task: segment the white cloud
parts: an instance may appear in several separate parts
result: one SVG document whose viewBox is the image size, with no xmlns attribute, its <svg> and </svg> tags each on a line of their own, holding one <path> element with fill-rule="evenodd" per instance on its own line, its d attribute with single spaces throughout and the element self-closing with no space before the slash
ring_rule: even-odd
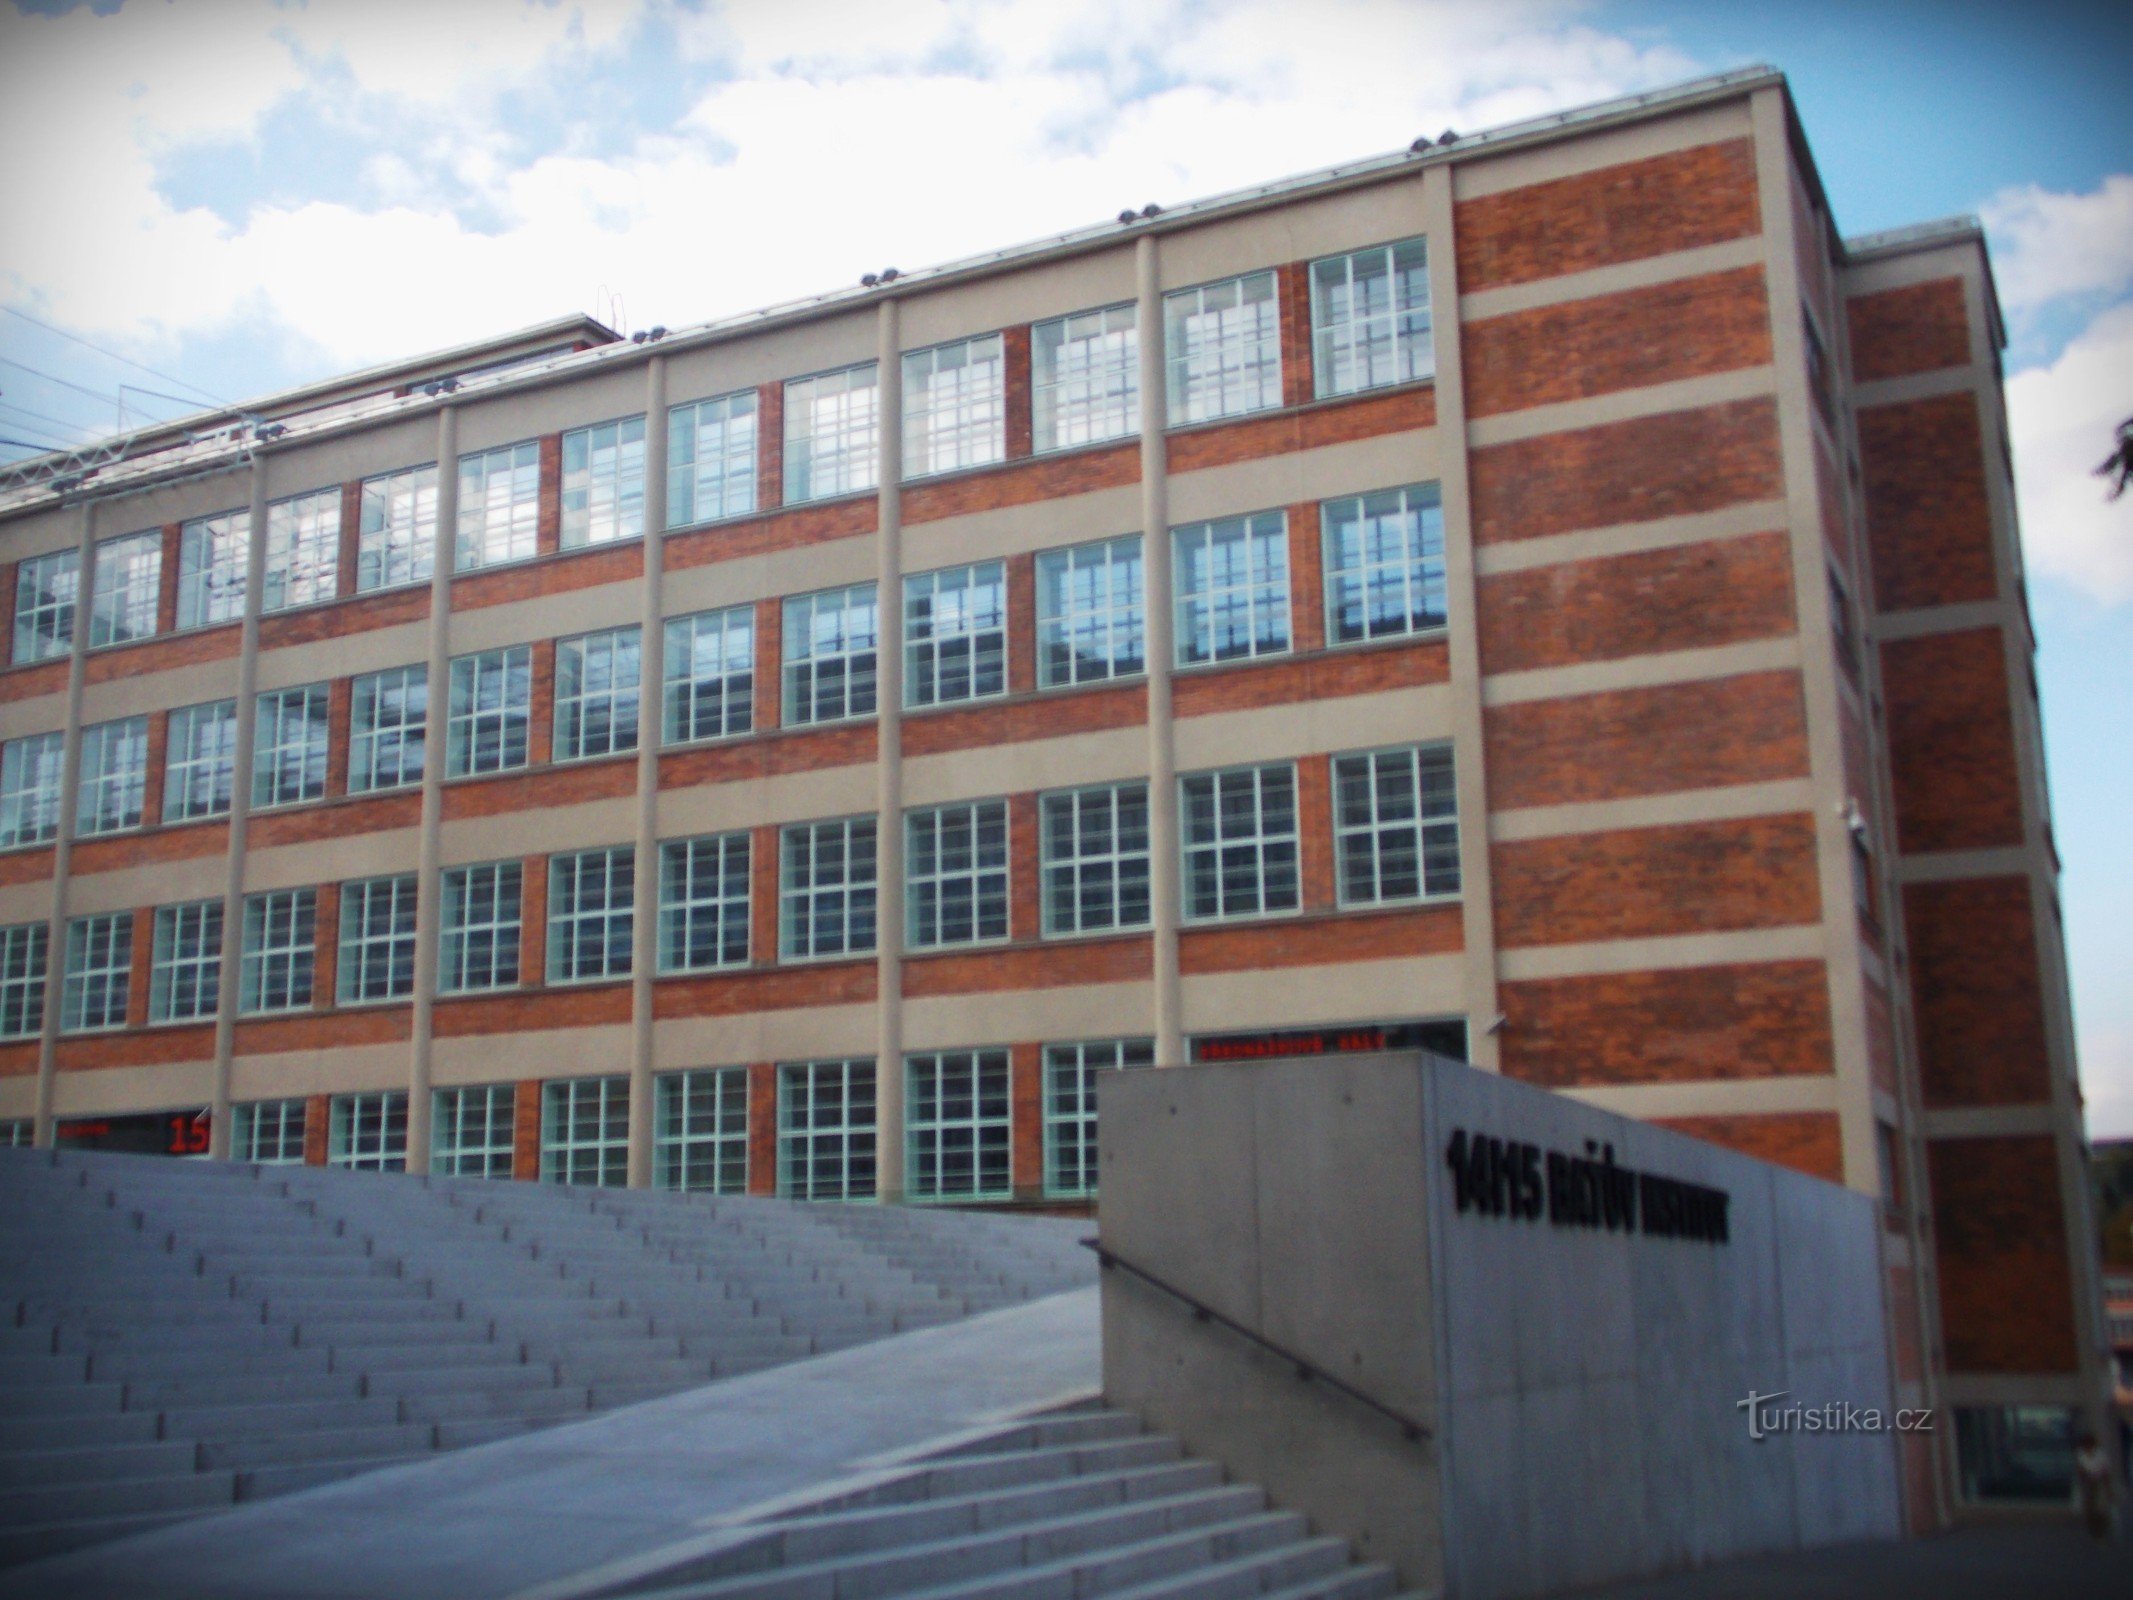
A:
<svg viewBox="0 0 2133 1600">
<path fill-rule="evenodd" d="M 2091 194 L 2066 194 L 2031 185 L 2000 191 L 1980 208 L 1993 245 L 1996 282 L 2003 305 L 2016 315 L 2032 312 L 2054 300 L 2094 294 L 2115 295 L 2133 287 L 2133 175 L 2112 174 Z"/>
<path fill-rule="evenodd" d="M 2133 300 L 2110 307 L 2069 343 L 2054 363 L 2012 375 L 2005 385 L 2023 543 L 2031 570 L 2063 578 L 2106 605 L 2133 601 L 2133 492 L 2114 502 L 2106 499 L 2106 484 L 2093 470 L 2109 453 L 2117 424 L 2133 414 Z"/>
<path fill-rule="evenodd" d="M 2096 1027 L 2082 1029 L 2080 1040 L 2080 1076 L 2084 1090 L 2087 1131 L 2091 1139 L 2133 1137 L 2133 1030 Z"/>
</svg>

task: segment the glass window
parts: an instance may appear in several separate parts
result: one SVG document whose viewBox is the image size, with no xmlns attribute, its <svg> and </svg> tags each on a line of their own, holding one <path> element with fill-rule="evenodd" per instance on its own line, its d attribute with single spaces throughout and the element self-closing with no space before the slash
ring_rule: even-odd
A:
<svg viewBox="0 0 2133 1600">
<path fill-rule="evenodd" d="M 218 1009 L 223 917 L 222 901 L 213 900 L 159 907 L 155 910 L 149 1008 L 151 1022 L 184 1021 L 212 1017 Z"/>
<path fill-rule="evenodd" d="M 547 978 L 554 983 L 628 976 L 632 963 L 635 846 L 619 846 L 551 856 L 550 863 L 547 946 Z"/>
<path fill-rule="evenodd" d="M 748 1070 L 743 1066 L 663 1074 L 658 1077 L 654 1145 L 654 1186 L 664 1189 L 734 1195 L 746 1194 L 748 1177 Z"/>
<path fill-rule="evenodd" d="M 1035 324 L 1032 330 L 1032 390 L 1034 450 L 1039 453 L 1097 443 L 1139 432 L 1137 307 L 1131 302 Z"/>
<path fill-rule="evenodd" d="M 33 1147 L 35 1140 L 35 1120 L 30 1118 L 14 1118 L 0 1121 L 0 1147 L 23 1148 Z"/>
<path fill-rule="evenodd" d="M 352 881 L 342 885 L 337 953 L 338 1001 L 343 1004 L 401 999 L 411 996 L 414 989 L 417 889 L 415 874 Z"/>
<path fill-rule="evenodd" d="M 64 733 L 55 731 L 11 740 L 0 746 L 0 848 L 51 840 L 57 833 L 63 772 Z"/>
<path fill-rule="evenodd" d="M 837 371 L 787 382 L 784 393 L 784 499 L 789 504 L 826 499 L 875 488 L 878 478 L 878 414 L 877 363 L 870 362 Z"/>
<path fill-rule="evenodd" d="M 1044 1137 L 1046 1194 L 1062 1198 L 1092 1196 L 1098 1188 L 1097 1087 L 1101 1073 L 1153 1065 L 1153 1039 L 1137 1038 L 1046 1045 L 1044 1052 Z"/>
<path fill-rule="evenodd" d="M 42 922 L 0 927 L 0 1038 L 24 1038 L 39 1035 L 44 1021 L 48 955 L 48 926 Z"/>
<path fill-rule="evenodd" d="M 2065 1406 L 1959 1406 L 1955 1411 L 1957 1450 L 1963 1502 L 1972 1504 L 2029 1502 L 2065 1508 L 2075 1493 L 2075 1414 Z"/>
<path fill-rule="evenodd" d="M 872 951 L 875 946 L 876 875 L 876 822 L 872 816 L 787 825 L 781 833 L 781 954 L 787 958 L 848 956 Z"/>
<path fill-rule="evenodd" d="M 663 742 L 675 744 L 744 734 L 752 730 L 754 647 L 754 610 L 743 605 L 671 619 L 664 624 L 664 677 Z"/>
<path fill-rule="evenodd" d="M 348 789 L 351 794 L 415 784 L 421 781 L 425 756 L 427 696 L 427 667 L 419 664 L 355 677 L 352 686 Z"/>
<path fill-rule="evenodd" d="M 998 333 L 906 353 L 902 360 L 904 413 L 903 474 L 908 478 L 955 471 L 997 462 L 1004 458 L 1005 395 L 1003 341 Z"/>
<path fill-rule="evenodd" d="M 793 597 L 785 602 L 782 646 L 784 655 L 783 714 L 784 725 L 794 726 L 873 714 L 876 708 L 878 623 L 875 583 Z"/>
<path fill-rule="evenodd" d="M 1006 604 L 1004 563 L 995 561 L 908 576 L 904 580 L 906 674 L 905 704 L 912 707 L 964 701 L 1006 692 Z"/>
<path fill-rule="evenodd" d="M 906 814 L 907 913 L 909 944 L 917 949 L 1008 938 L 1009 930 L 1008 804 L 1002 798 L 911 811 Z"/>
<path fill-rule="evenodd" d="M 537 441 L 526 442 L 460 458 L 458 522 L 455 546 L 455 570 L 461 571 L 530 558 L 537 553 L 539 498 L 539 449 Z"/>
<path fill-rule="evenodd" d="M 641 674 L 641 628 L 635 625 L 558 642 L 556 659 L 555 760 L 566 760 L 607 756 L 631 751 L 637 748 Z"/>
<path fill-rule="evenodd" d="M 745 830 L 731 833 L 668 841 L 661 845 L 659 968 L 661 972 L 699 971 L 746 964 L 750 953 L 750 836 Z"/>
<path fill-rule="evenodd" d="M 312 1002 L 316 940 L 316 891 L 309 887 L 250 894 L 244 899 L 238 1011 L 242 1014 L 303 1009 Z"/>
<path fill-rule="evenodd" d="M 1283 399 L 1275 273 L 1264 271 L 1165 294 L 1168 425 L 1177 426 L 1279 407 Z"/>
<path fill-rule="evenodd" d="M 330 690 L 326 684 L 260 693 L 256 701 L 251 806 L 261 808 L 316 801 L 325 795 Z"/>
<path fill-rule="evenodd" d="M 1145 670 L 1142 536 L 1137 534 L 1041 553 L 1036 561 L 1039 684 L 1044 687 L 1057 687 L 1138 674 Z"/>
<path fill-rule="evenodd" d="M 356 583 L 359 592 L 429 581 L 434 573 L 438 506 L 437 467 L 433 464 L 365 479 L 362 485 Z"/>
<path fill-rule="evenodd" d="M 1448 744 L 1372 751 L 1336 757 L 1332 764 L 1336 853 L 1339 863 L 1341 903 L 1345 905 L 1366 905 L 1458 894 L 1460 886 L 1459 840 L 1452 749 Z"/>
<path fill-rule="evenodd" d="M 751 514 L 756 508 L 757 452 L 757 397 L 751 389 L 669 409 L 668 486 L 668 527 L 677 528 Z"/>
<path fill-rule="evenodd" d="M 1148 926 L 1151 919 L 1148 792 L 1144 781 L 1052 792 L 1042 796 L 1040 810 L 1045 932 L 1049 935 L 1078 934 Z"/>
<path fill-rule="evenodd" d="M 563 548 L 575 548 L 641 537 L 644 530 L 645 467 L 645 417 L 638 416 L 564 433 L 561 442 L 562 469 L 560 542 Z"/>
<path fill-rule="evenodd" d="M 405 1090 L 376 1093 L 336 1095 L 330 1103 L 328 1161 L 333 1166 L 352 1169 L 395 1172 L 404 1171 L 407 1138 L 408 1098 Z"/>
<path fill-rule="evenodd" d="M 95 548 L 89 639 L 90 646 L 112 645 L 154 636 L 158 625 L 163 540 L 160 531 L 152 530 L 99 542 Z"/>
<path fill-rule="evenodd" d="M 447 869 L 441 876 L 443 920 L 439 991 L 452 992 L 515 987 L 519 980 L 521 897 L 521 863 L 509 861 Z"/>
<path fill-rule="evenodd" d="M 495 1084 L 434 1090 L 433 1095 L 431 1172 L 443 1176 L 507 1179 L 514 1175 L 516 1093 L 512 1084 Z"/>
<path fill-rule="evenodd" d="M 1185 916 L 1191 921 L 1288 912 L 1299 905 L 1298 843 L 1294 767 L 1284 763 L 1190 775 L 1180 779 Z"/>
<path fill-rule="evenodd" d="M 1009 1051 L 996 1049 L 908 1055 L 906 1059 L 905 1137 L 907 1197 L 913 1200 L 964 1200 L 1012 1195 L 1012 1138 Z"/>
<path fill-rule="evenodd" d="M 130 995 L 133 917 L 129 911 L 72 918 L 67 925 L 66 962 L 62 995 L 62 1030 L 70 1033 L 125 1026 Z"/>
<path fill-rule="evenodd" d="M 447 776 L 454 777 L 498 771 L 526 765 L 528 759 L 532 665 L 530 646 L 520 645 L 459 657 L 451 661 L 447 732 Z"/>
<path fill-rule="evenodd" d="M 791 1200 L 816 1201 L 871 1199 L 876 1193 L 875 1062 L 866 1058 L 783 1064 L 778 1068 L 778 1195 Z"/>
<path fill-rule="evenodd" d="M 82 731 L 75 832 L 82 837 L 137 828 L 143 821 L 149 721 L 145 715 L 86 727 Z"/>
<path fill-rule="evenodd" d="M 264 613 L 333 599 L 337 591 L 342 497 L 337 487 L 274 502 L 268 507 L 267 538 L 260 610 Z"/>
<path fill-rule="evenodd" d="M 232 806 L 237 728 L 236 703 L 232 700 L 174 710 L 169 717 L 162 821 L 172 823 L 226 814 Z"/>
<path fill-rule="evenodd" d="M 1444 628 L 1448 617 L 1441 495 L 1437 485 L 1428 484 L 1326 502 L 1322 508 L 1328 638 L 1337 644 Z"/>
<path fill-rule="evenodd" d="M 618 1076 L 548 1081 L 543 1087 L 541 1178 L 545 1182 L 620 1187 L 627 1183 L 628 1147 L 628 1078 Z"/>
<path fill-rule="evenodd" d="M 25 559 L 17 567 L 11 658 L 16 665 L 66 656 L 72 649 L 79 582 L 79 551 L 67 549 Z"/>
<path fill-rule="evenodd" d="M 240 510 L 185 522 L 181 529 L 176 618 L 176 627 L 181 630 L 236 620 L 243 616 L 249 557 L 250 533 L 249 512 Z"/>
<path fill-rule="evenodd" d="M 1177 656 L 1179 666 L 1281 653 L 1289 649 L 1290 631 L 1286 514 L 1278 511 L 1195 524 L 1173 530 L 1177 603 Z"/>
<path fill-rule="evenodd" d="M 305 1161 L 306 1102 L 300 1098 L 238 1104 L 232 1108 L 233 1118 L 231 1159 L 263 1165 L 298 1165 Z"/>
<path fill-rule="evenodd" d="M 1432 377 L 1435 372 L 1426 240 L 1416 238 L 1311 263 L 1311 298 L 1315 385 L 1320 396 L 1337 395 Z"/>
</svg>

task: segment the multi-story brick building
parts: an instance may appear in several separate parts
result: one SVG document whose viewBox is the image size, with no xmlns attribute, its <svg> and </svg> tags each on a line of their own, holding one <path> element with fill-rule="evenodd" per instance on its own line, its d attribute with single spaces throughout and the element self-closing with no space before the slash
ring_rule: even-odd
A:
<svg viewBox="0 0 2133 1600">
<path fill-rule="evenodd" d="M 1089 1192 L 1095 1077 L 1120 1065 L 1420 1042 L 1887 1197 L 1887 1275 L 1902 1403 L 1953 1408 L 1961 1428 L 1905 1441 L 1915 1520 L 2002 1488 L 2011 1451 L 2101 1398 L 2101 1338 L 2051 841 L 1986 258 L 1970 223 L 1840 242 L 1780 77 L 1760 69 L 1285 181 L 722 322 L 625 340 L 581 319 L 368 372 L 7 474 L 0 499 L 10 667 L 0 673 L 0 1107 L 22 1137 L 188 1144 L 244 1156 L 829 1196 L 1056 1202 Z"/>
</svg>

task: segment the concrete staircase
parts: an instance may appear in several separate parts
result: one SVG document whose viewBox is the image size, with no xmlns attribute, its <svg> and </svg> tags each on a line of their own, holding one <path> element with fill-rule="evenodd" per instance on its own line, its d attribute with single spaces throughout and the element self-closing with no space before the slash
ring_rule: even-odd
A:
<svg viewBox="0 0 2133 1600">
<path fill-rule="evenodd" d="M 1094 1262 L 1076 1243 L 1086 1224 L 947 1212 L 801 1206 L 783 1202 L 60 1152 L 0 1150 L 0 1565 L 9 1565 L 444 1450 L 470 1445 L 1092 1282 Z"/>
</svg>

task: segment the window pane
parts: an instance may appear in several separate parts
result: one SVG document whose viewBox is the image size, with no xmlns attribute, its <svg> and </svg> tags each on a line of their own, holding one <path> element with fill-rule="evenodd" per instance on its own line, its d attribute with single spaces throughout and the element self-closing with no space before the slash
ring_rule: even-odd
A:
<svg viewBox="0 0 2133 1600">
<path fill-rule="evenodd" d="M 1139 431 L 1139 350 L 1136 306 L 1128 303 L 1037 324 L 1032 329 L 1032 394 L 1034 449 L 1040 453 L 1126 437 Z"/>
<path fill-rule="evenodd" d="M 792 504 L 837 497 L 874 488 L 878 477 L 878 403 L 876 363 L 870 363 L 786 383 L 784 398 L 784 461 L 785 501 Z"/>
</svg>

